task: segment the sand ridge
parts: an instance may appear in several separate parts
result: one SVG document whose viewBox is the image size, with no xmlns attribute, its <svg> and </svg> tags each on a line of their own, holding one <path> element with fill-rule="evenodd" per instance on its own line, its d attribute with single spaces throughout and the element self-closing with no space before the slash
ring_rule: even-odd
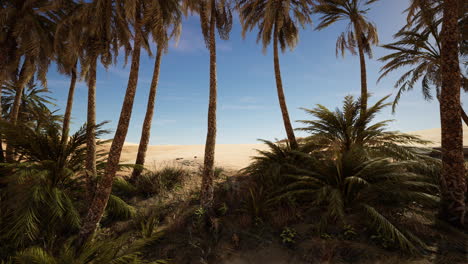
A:
<svg viewBox="0 0 468 264">
<path fill-rule="evenodd" d="M 146 158 L 146 164 L 153 166 L 161 166 L 165 164 L 172 163 L 176 161 L 180 163 L 184 162 L 201 165 L 203 161 L 204 145 L 153 145 L 148 147 Z M 252 160 L 252 157 L 258 154 L 257 150 L 266 150 L 269 148 L 264 144 L 258 143 L 256 144 L 220 144 L 216 145 L 215 160 L 216 165 L 228 169 L 237 170 L 248 166 Z M 435 128 L 433 129 L 422 130 L 410 132 L 408 134 L 419 135 L 424 139 L 434 142 L 428 145 L 430 147 L 436 147 L 440 146 L 440 140 L 441 128 Z M 138 149 L 138 144 L 132 143 L 125 143 L 121 157 L 121 163 L 127 163 L 131 164 L 135 162 L 136 156 Z M 464 146 L 468 145 L 468 127 L 464 126 Z M 108 149 L 111 145 L 106 143 L 103 147 Z"/>
</svg>

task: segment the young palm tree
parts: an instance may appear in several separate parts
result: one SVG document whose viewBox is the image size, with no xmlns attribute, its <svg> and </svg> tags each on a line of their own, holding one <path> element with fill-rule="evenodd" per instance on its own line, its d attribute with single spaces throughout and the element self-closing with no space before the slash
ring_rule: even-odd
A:
<svg viewBox="0 0 468 264">
<path fill-rule="evenodd" d="M 299 31 L 298 26 L 305 27 L 305 25 L 311 23 L 310 10 L 311 0 L 290 1 L 286 0 L 282 0 L 278 1 L 274 0 L 240 0 L 237 5 L 240 15 L 243 30 L 242 33 L 245 38 L 246 31 L 250 31 L 257 26 L 259 30 L 257 40 L 262 42 L 264 52 L 268 45 L 273 41 L 274 66 L 278 97 L 284 124 L 289 143 L 294 150 L 298 146 L 291 123 L 286 103 L 281 76 L 278 48 L 278 43 L 283 53 L 288 46 L 292 50 L 297 44 Z"/>
<path fill-rule="evenodd" d="M 440 198 L 432 194 L 438 191 L 437 183 L 429 176 L 415 172 L 412 168 L 419 165 L 420 161 L 395 161 L 387 157 L 369 158 L 363 149 L 356 145 L 344 152 L 340 151 L 331 156 L 315 154 L 309 155 L 297 154 L 295 165 L 288 166 L 289 170 L 284 175 L 291 180 L 274 199 L 279 200 L 292 196 L 299 202 L 307 202 L 314 207 L 322 208 L 321 227 L 325 231 L 331 221 L 334 226 L 346 224 L 350 215 L 358 216 L 364 221 L 368 221 L 370 227 L 379 232 L 387 239 L 396 243 L 401 249 L 414 252 L 424 247 L 424 243 L 407 230 L 402 229 L 388 218 L 388 214 L 396 207 L 408 206 L 414 202 L 435 208 Z"/>
<path fill-rule="evenodd" d="M 373 123 L 375 117 L 381 110 L 390 105 L 390 103 L 384 103 L 389 96 L 384 97 L 368 108 L 364 114 L 360 113 L 361 105 L 361 100 L 356 100 L 351 96 L 346 96 L 344 100 L 342 109 L 337 108 L 335 111 L 330 110 L 324 106 L 319 104 L 313 109 L 307 109 L 303 108 L 307 113 L 315 117 L 315 120 L 300 120 L 306 127 L 298 129 L 307 132 L 312 135 L 304 139 L 305 143 L 303 147 L 306 152 L 327 153 L 342 153 L 348 151 L 356 146 L 365 149 L 368 155 L 380 157 L 391 157 L 397 160 L 415 159 L 421 157 L 413 150 L 417 149 L 414 145 L 423 145 L 429 142 L 415 136 L 394 131 L 386 131 L 387 127 L 391 120 L 386 120 Z"/>
<path fill-rule="evenodd" d="M 405 27 L 393 36 L 398 41 L 388 44 L 382 46 L 392 51 L 392 53 L 381 58 L 379 60 L 387 63 L 381 69 L 381 73 L 380 80 L 391 72 L 410 65 L 415 67 L 402 74 L 395 84 L 395 88 L 399 89 L 393 104 L 393 112 L 403 93 L 412 89 L 416 83 L 420 80 L 423 94 L 426 100 L 432 100 L 431 86 L 436 89 L 436 97 L 439 98 L 441 85 L 442 84 L 440 68 L 441 57 L 440 56 L 441 41 L 440 36 L 440 25 L 441 21 L 437 15 L 436 8 L 425 9 L 424 27 L 418 24 L 411 28 Z M 468 92 L 468 80 L 461 72 L 462 84 L 462 88 Z M 468 126 L 468 116 L 461 107 L 462 118 Z M 460 58 L 467 51 L 460 50 Z M 423 15 L 420 11 L 417 16 Z M 463 47 L 462 42 L 459 47 Z"/>
<path fill-rule="evenodd" d="M 46 88 L 40 87 L 31 82 L 23 89 L 23 93 L 21 98 L 21 102 L 18 114 L 18 122 L 24 125 L 40 128 L 40 124 L 45 117 L 51 121 L 56 121 L 60 118 L 53 114 L 55 113 L 48 108 L 51 106 L 55 106 L 54 99 L 49 96 L 50 92 Z M 9 116 L 9 115 L 12 110 L 16 95 L 17 90 L 13 83 L 10 82 L 3 86 L 4 94 L 2 98 L 3 111 L 2 115 L 5 117 Z"/>
<path fill-rule="evenodd" d="M 152 80 L 148 99 L 147 108 L 143 125 L 142 132 L 135 164 L 137 165 L 132 172 L 132 179 L 135 180 L 141 175 L 142 167 L 145 163 L 146 152 L 148 147 L 155 105 L 157 88 L 159 79 L 161 60 L 163 53 L 167 51 L 170 38 L 178 38 L 181 26 L 181 14 L 178 1 L 170 0 L 172 1 L 151 1 L 148 10 L 145 15 L 145 25 L 152 33 L 153 40 L 156 42 L 156 56 Z"/>
<path fill-rule="evenodd" d="M 314 12 L 322 15 L 320 24 L 317 27 L 318 30 L 324 29 L 338 21 L 345 20 L 349 21 L 347 30 L 338 37 L 336 45 L 336 54 L 340 52 L 343 56 L 346 49 L 354 55 L 356 54 L 356 45 L 358 50 L 361 70 L 361 107 L 363 112 L 367 107 L 368 92 L 367 81 L 367 77 L 365 55 L 366 53 L 371 59 L 372 55 L 372 50 L 371 45 L 378 45 L 378 36 L 376 26 L 365 17 L 369 8 L 363 9 L 378 0 L 317 0 L 318 4 L 314 5 Z"/>
<path fill-rule="evenodd" d="M 217 98 L 216 47 L 216 29 L 221 39 L 228 39 L 230 31 L 232 27 L 232 15 L 230 5 L 230 0 L 183 0 L 183 9 L 186 14 L 190 11 L 198 13 L 200 18 L 202 33 L 210 54 L 210 82 L 209 95 L 208 118 L 207 134 L 205 147 L 204 160 L 203 175 L 201 191 L 201 206 L 206 209 L 211 210 L 213 203 L 214 188 L 213 184 L 214 174 L 214 165 L 216 138 L 216 120 Z"/>
<path fill-rule="evenodd" d="M 461 83 L 459 61 L 459 41 L 458 14 L 460 6 L 458 0 L 445 0 L 443 3 L 443 15 L 441 37 L 441 69 L 442 81 L 440 99 L 441 126 L 442 130 L 442 163 L 443 168 L 440 185 L 441 185 L 441 204 L 440 217 L 445 220 L 455 225 L 464 225 L 466 212 L 465 197 L 466 190 L 464 158 L 463 151 L 463 131 L 461 119 L 460 102 L 460 91 Z"/>
<path fill-rule="evenodd" d="M 1 131 L 21 158 L 20 162 L 6 166 L 12 173 L 3 179 L 9 184 L 5 190 L 7 201 L 2 206 L 2 210 L 5 214 L 6 219 L 4 229 L 6 237 L 17 243 L 22 244 L 36 243 L 40 240 L 53 237 L 57 232 L 62 233 L 77 231 L 80 224 L 80 216 L 78 211 L 79 195 L 81 191 L 81 181 L 77 174 L 83 170 L 83 161 L 86 155 L 84 145 L 86 138 L 84 127 L 79 130 L 64 144 L 62 143 L 60 123 L 54 121 L 47 117 L 42 117 L 43 126 L 39 130 L 23 122 L 18 125 L 14 125 L 4 122 L 1 127 Z M 98 129 L 99 134 L 107 132 Z"/>
</svg>

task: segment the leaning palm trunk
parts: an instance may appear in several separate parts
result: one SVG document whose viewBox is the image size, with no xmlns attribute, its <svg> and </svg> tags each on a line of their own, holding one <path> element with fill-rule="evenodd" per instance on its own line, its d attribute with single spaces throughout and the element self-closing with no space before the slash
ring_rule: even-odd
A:
<svg viewBox="0 0 468 264">
<path fill-rule="evenodd" d="M 366 111 L 367 107 L 368 96 L 367 81 L 366 64 L 365 60 L 364 49 L 362 39 L 362 33 L 360 28 L 356 21 L 354 25 L 358 48 L 360 63 L 361 86 L 361 113 L 365 113 L 363 112 Z"/>
<path fill-rule="evenodd" d="M 208 119 L 207 134 L 205 147 L 203 175 L 201 190 L 201 207 L 210 210 L 213 204 L 214 192 L 213 180 L 214 176 L 214 165 L 216 137 L 216 119 L 217 97 L 216 63 L 216 51 L 215 28 L 216 18 L 215 5 L 215 1 L 213 0 L 211 6 L 210 28 L 209 37 L 210 61 L 210 89 L 209 96 Z"/>
<path fill-rule="evenodd" d="M 440 99 L 440 108 L 442 135 L 442 175 L 440 179 L 441 195 L 441 200 L 440 217 L 445 220 L 455 225 L 463 225 L 466 211 L 465 202 L 466 183 L 465 182 L 465 170 L 463 150 L 463 137 L 460 102 L 460 83 L 461 85 L 458 51 L 459 36 L 457 22 L 458 0 L 445 0 L 441 37 L 442 41 L 441 58 L 442 85 Z"/>
<path fill-rule="evenodd" d="M 109 153 L 104 175 L 96 188 L 92 202 L 89 207 L 88 211 L 79 234 L 79 241 L 83 242 L 89 239 L 94 233 L 102 217 L 108 201 L 111 191 L 114 177 L 117 171 L 122 149 L 124 144 L 129 125 L 137 86 L 140 60 L 141 43 L 141 36 L 139 32 L 139 23 L 138 18 L 136 25 L 137 32 L 135 33 L 134 46 L 134 50 L 132 56 L 132 61 L 127 88 L 117 128 Z M 137 10 L 136 14 L 138 15 L 139 11 Z"/>
<path fill-rule="evenodd" d="M 291 123 L 286 103 L 285 95 L 284 94 L 281 76 L 279 57 L 278 50 L 278 31 L 275 24 L 274 33 L 274 40 L 273 38 L 274 45 L 274 66 L 277 91 L 278 98 L 282 114 L 284 124 L 289 143 L 292 149 L 297 149 L 298 145 L 294 133 Z"/>
<path fill-rule="evenodd" d="M 65 141 L 67 140 L 69 132 L 70 121 L 71 119 L 71 115 L 73 104 L 74 93 L 76 84 L 77 77 L 76 68 L 76 63 L 75 66 L 72 70 L 71 75 L 70 84 L 67 101 L 66 110 L 64 115 L 62 135 Z"/>
<path fill-rule="evenodd" d="M 136 180 L 140 176 L 142 171 L 142 167 L 145 163 L 145 159 L 151 131 L 151 126 L 153 117 L 157 91 L 162 53 L 162 48 L 158 46 L 157 49 L 157 53 L 155 61 L 153 76 L 151 84 L 150 89 L 147 107 L 146 113 L 143 125 L 142 132 L 137 155 L 136 162 L 137 167 L 135 167 L 132 173 L 132 180 Z"/>
<path fill-rule="evenodd" d="M 33 76 L 34 72 L 33 68 L 34 66 L 31 61 L 30 57 L 26 57 L 24 61 L 18 78 L 15 84 L 16 91 L 14 100 L 9 117 L 11 124 L 16 124 L 18 120 L 20 109 L 22 96 L 24 91 L 24 88 L 29 81 L 30 81 Z M 14 161 L 14 151 L 11 146 L 7 142 L 6 153 L 6 161 L 10 163 Z"/>
<path fill-rule="evenodd" d="M 94 193 L 94 179 L 97 175 L 96 162 L 96 140 L 95 136 L 96 120 L 96 77 L 97 57 L 94 57 L 93 56 L 88 74 L 87 86 L 88 85 L 87 119 L 86 128 L 86 158 L 85 162 L 86 176 L 86 182 L 87 186 L 86 191 L 86 199 L 90 202 Z"/>
</svg>

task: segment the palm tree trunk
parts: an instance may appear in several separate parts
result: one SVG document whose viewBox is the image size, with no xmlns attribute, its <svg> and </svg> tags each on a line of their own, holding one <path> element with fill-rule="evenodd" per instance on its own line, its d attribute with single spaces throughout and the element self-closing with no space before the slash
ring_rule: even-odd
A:
<svg viewBox="0 0 468 264">
<path fill-rule="evenodd" d="M 440 99 L 440 108 L 442 137 L 442 175 L 440 179 L 441 195 L 441 205 L 439 217 L 444 220 L 454 225 L 463 226 L 466 211 L 465 202 L 466 183 L 465 182 L 465 170 L 463 150 L 463 137 L 460 102 L 460 86 L 461 84 L 458 51 L 459 36 L 457 22 L 458 0 L 446 0 L 443 2 L 444 8 L 443 21 L 441 35 L 442 42 L 441 59 L 442 85 Z"/>
<path fill-rule="evenodd" d="M 462 107 L 463 106 L 460 106 L 461 110 L 462 121 L 463 120 L 465 124 L 466 125 L 468 126 L 468 116 Z"/>
<path fill-rule="evenodd" d="M 33 66 L 31 59 L 27 56 L 24 61 L 18 78 L 16 83 L 15 84 L 16 91 L 14 100 L 10 114 L 9 118 L 12 124 L 16 124 L 16 123 L 18 119 L 22 96 L 23 94 L 24 88 L 29 81 L 30 81 L 33 76 L 34 73 Z"/>
<path fill-rule="evenodd" d="M 88 88 L 87 116 L 86 131 L 86 135 L 87 139 L 86 144 L 86 157 L 85 166 L 86 172 L 87 190 L 87 198 L 88 202 L 90 202 L 94 193 L 95 186 L 93 182 L 97 174 L 96 163 L 96 140 L 95 136 L 96 122 L 96 79 L 97 57 L 92 57 L 91 62 L 90 68 L 88 74 L 88 78 L 87 82 Z"/>
<path fill-rule="evenodd" d="M 274 37 L 273 41 L 274 45 L 274 66 L 277 91 L 278 98 L 282 114 L 284 124 L 289 143 L 292 149 L 297 149 L 298 145 L 295 136 L 291 123 L 287 107 L 284 93 L 283 88 L 281 75 L 279 58 L 278 49 L 278 31 L 275 23 L 274 33 Z"/>
<path fill-rule="evenodd" d="M 72 68 L 70 84 L 67 101 L 66 110 L 64 116 L 62 137 L 64 138 L 65 142 L 68 140 L 69 128 L 71 116 L 71 114 L 73 106 L 73 100 L 77 77 L 76 68 L 76 62 L 75 65 L 73 69 Z"/>
<path fill-rule="evenodd" d="M 361 86 L 361 113 L 364 113 L 367 109 L 368 94 L 367 83 L 366 61 L 365 60 L 364 49 L 361 36 L 362 36 L 362 33 L 358 23 L 354 21 L 354 25 L 357 41 L 359 54 L 360 64 Z"/>
<path fill-rule="evenodd" d="M 0 121 L 4 120 L 3 119 L 3 115 L 2 98 L 2 92 L 3 84 L 0 80 Z M 5 161 L 4 153 L 3 148 L 3 141 L 0 133 L 0 163 L 4 163 Z"/>
<path fill-rule="evenodd" d="M 214 191 L 213 181 L 214 175 L 214 163 L 216 139 L 216 120 L 217 98 L 217 88 L 216 57 L 216 50 L 215 27 L 216 20 L 215 1 L 211 0 L 211 10 L 209 39 L 210 59 L 210 86 L 209 99 L 208 114 L 207 133 L 204 157 L 204 165 L 202 178 L 201 195 L 201 207 L 210 211 L 213 205 Z"/>
<path fill-rule="evenodd" d="M 92 202 L 90 206 L 82 227 L 79 234 L 79 241 L 83 242 L 89 239 L 94 233 L 102 217 L 108 201 L 111 191 L 114 177 L 117 171 L 122 149 L 124 144 L 129 125 L 137 86 L 140 61 L 141 41 L 139 10 L 137 5 L 136 16 L 136 28 L 130 73 L 124 100 L 122 107 L 118 125 L 110 150 L 104 174 L 98 185 Z"/>
<path fill-rule="evenodd" d="M 142 171 L 141 167 L 145 164 L 145 159 L 151 131 L 151 126 L 154 113 L 155 103 L 156 99 L 158 82 L 159 78 L 160 68 L 162 53 L 162 49 L 158 45 L 157 49 L 157 53 L 155 61 L 153 76 L 151 84 L 150 89 L 147 107 L 146 113 L 143 125 L 141 137 L 139 145 L 138 152 L 135 165 L 140 166 L 133 169 L 132 176 L 132 180 L 136 180 L 140 176 Z"/>
<path fill-rule="evenodd" d="M 10 123 L 16 125 L 19 115 L 21 103 L 22 95 L 23 97 L 24 88 L 33 76 L 34 72 L 33 66 L 32 59 L 27 56 L 24 61 L 18 78 L 15 84 L 16 91 L 14 101 L 9 115 Z M 14 161 L 14 152 L 11 146 L 7 144 L 6 151 L 6 161 L 10 163 Z"/>
</svg>

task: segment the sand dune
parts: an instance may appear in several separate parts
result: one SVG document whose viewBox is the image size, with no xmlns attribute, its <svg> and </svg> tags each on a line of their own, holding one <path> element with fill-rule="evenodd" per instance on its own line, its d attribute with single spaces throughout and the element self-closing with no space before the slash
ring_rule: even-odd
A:
<svg viewBox="0 0 468 264">
<path fill-rule="evenodd" d="M 151 147 L 149 145 L 146 160 L 147 165 L 161 166 L 174 163 L 190 164 L 194 166 L 202 164 L 203 160 L 204 145 L 156 145 Z M 251 161 L 251 157 L 257 155 L 256 149 L 265 150 L 268 148 L 263 144 L 218 144 L 216 147 L 216 153 L 215 157 L 216 165 L 229 169 L 237 170 L 247 166 Z M 440 146 L 440 128 L 410 132 L 410 134 L 418 135 L 425 139 L 434 142 L 429 146 L 434 147 Z M 121 160 L 122 163 L 131 163 L 135 162 L 136 156 L 138 149 L 138 144 L 130 143 L 126 143 L 123 149 Z M 464 139 L 465 145 L 468 145 L 468 127 L 464 127 Z"/>
<path fill-rule="evenodd" d="M 154 146 L 149 146 L 148 149 L 146 159 L 146 164 L 151 166 L 152 165 L 159 166 L 172 163 L 176 161 L 180 163 L 189 161 L 193 164 L 202 164 L 203 161 L 204 145 L 156 145 Z M 268 148 L 263 144 L 218 144 L 216 147 L 215 161 L 217 166 L 221 166 L 230 169 L 240 169 L 248 165 L 251 161 L 251 157 L 256 155 L 257 153 L 256 149 L 264 150 Z M 124 145 L 121 158 L 121 163 L 131 163 L 135 162 L 136 156 L 138 149 L 138 145 L 130 143 Z"/>
<path fill-rule="evenodd" d="M 412 134 L 417 135 L 425 139 L 434 142 L 428 146 L 435 147 L 439 147 L 441 144 L 441 129 L 439 128 L 434 128 L 432 129 L 422 130 L 410 132 L 409 134 Z M 464 125 L 463 130 L 464 134 L 463 136 L 464 146 L 468 146 L 468 127 Z"/>
</svg>

